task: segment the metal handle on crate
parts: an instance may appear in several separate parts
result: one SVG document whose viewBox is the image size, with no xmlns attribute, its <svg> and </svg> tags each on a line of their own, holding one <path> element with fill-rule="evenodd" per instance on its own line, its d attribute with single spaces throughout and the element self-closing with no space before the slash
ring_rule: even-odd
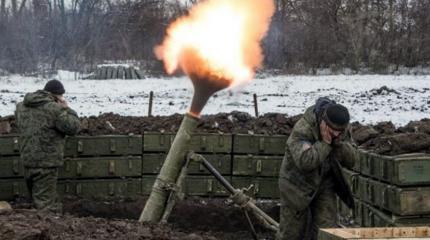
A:
<svg viewBox="0 0 430 240">
<path fill-rule="evenodd" d="M 109 160 L 108 169 L 109 174 L 111 175 L 115 174 L 115 161 L 113 160 Z"/>
<path fill-rule="evenodd" d="M 79 176 L 83 175 L 82 174 L 82 162 L 77 162 L 76 170 L 76 174 Z"/>
<path fill-rule="evenodd" d="M 259 140 L 259 152 L 264 152 L 265 143 L 265 139 L 262 137 L 260 137 Z"/>
<path fill-rule="evenodd" d="M 84 145 L 83 147 L 83 142 L 80 140 L 78 140 L 77 145 L 77 149 L 78 153 L 82 153 L 83 151 Z"/>
<path fill-rule="evenodd" d="M 115 139 L 111 139 L 110 142 L 110 151 L 112 152 L 116 152 L 116 143 Z"/>
<path fill-rule="evenodd" d="M 16 153 L 17 152 L 20 150 L 19 143 L 19 139 L 18 137 L 14 137 L 13 140 L 13 149 Z"/>
<path fill-rule="evenodd" d="M 207 140 L 206 136 L 201 136 L 201 150 L 206 150 L 207 144 Z"/>
<path fill-rule="evenodd" d="M 256 173 L 261 173 L 262 171 L 262 161 L 261 160 L 257 160 L 256 165 Z"/>
<path fill-rule="evenodd" d="M 14 158 L 13 161 L 13 172 L 15 175 L 19 174 L 19 168 L 20 170 L 19 165 L 20 159 L 18 158 Z"/>
<path fill-rule="evenodd" d="M 212 193 L 213 191 L 213 184 L 214 184 L 212 179 L 208 179 L 207 182 L 207 191 L 208 193 Z"/>
</svg>

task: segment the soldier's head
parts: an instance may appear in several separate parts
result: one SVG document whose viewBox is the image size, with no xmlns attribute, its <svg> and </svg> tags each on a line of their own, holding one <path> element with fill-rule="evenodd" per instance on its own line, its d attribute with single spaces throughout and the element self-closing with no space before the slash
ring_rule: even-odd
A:
<svg viewBox="0 0 430 240">
<path fill-rule="evenodd" d="M 334 103 L 335 104 L 328 104 L 328 105 L 323 111 L 322 115 L 321 120 L 325 122 L 330 129 L 330 132 L 333 137 L 337 137 L 348 127 L 350 119 L 350 116 L 347 108 L 343 105 Z"/>
<path fill-rule="evenodd" d="M 45 86 L 43 90 L 47 91 L 56 96 L 62 96 L 65 92 L 65 91 L 63 84 L 58 80 L 54 79 L 49 81 L 48 81 Z"/>
</svg>

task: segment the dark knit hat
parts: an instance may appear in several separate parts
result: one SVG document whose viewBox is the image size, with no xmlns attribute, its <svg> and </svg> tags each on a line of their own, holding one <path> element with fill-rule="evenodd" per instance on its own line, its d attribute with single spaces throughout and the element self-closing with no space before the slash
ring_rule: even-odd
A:
<svg viewBox="0 0 430 240">
<path fill-rule="evenodd" d="M 58 80 L 54 79 L 47 82 L 44 88 L 44 90 L 56 95 L 61 95 L 65 93 L 65 90 L 63 84 Z"/>
<path fill-rule="evenodd" d="M 342 131 L 348 126 L 350 120 L 350 116 L 347 108 L 340 104 L 330 104 L 325 110 L 322 117 L 329 126 L 330 127 L 335 130 Z"/>
</svg>

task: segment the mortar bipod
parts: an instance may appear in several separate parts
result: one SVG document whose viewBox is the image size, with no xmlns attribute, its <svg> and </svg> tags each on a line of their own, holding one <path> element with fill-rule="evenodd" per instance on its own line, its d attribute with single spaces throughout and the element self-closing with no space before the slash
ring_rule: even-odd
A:
<svg viewBox="0 0 430 240">
<path fill-rule="evenodd" d="M 195 161 L 202 164 L 223 186 L 231 195 L 230 197 L 236 205 L 243 209 L 247 212 L 249 211 L 253 213 L 256 218 L 267 228 L 273 231 L 277 232 L 279 228 L 279 223 L 277 222 L 268 215 L 266 213 L 256 206 L 254 200 L 248 196 L 241 190 L 234 188 L 214 167 L 201 155 L 193 152 L 189 152 L 187 156 L 187 161 Z M 246 212 L 246 216 L 249 222 L 249 217 Z M 251 230 L 253 227 L 251 225 Z"/>
</svg>

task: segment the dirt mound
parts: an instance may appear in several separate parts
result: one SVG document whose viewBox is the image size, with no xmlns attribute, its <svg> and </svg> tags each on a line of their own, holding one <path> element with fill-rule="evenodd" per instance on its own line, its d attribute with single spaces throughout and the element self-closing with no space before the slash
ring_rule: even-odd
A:
<svg viewBox="0 0 430 240">
<path fill-rule="evenodd" d="M 214 115 L 207 115 L 203 116 L 197 131 L 212 133 L 216 133 L 220 132 L 227 133 L 247 133 L 270 134 L 290 134 L 292 127 L 299 118 L 297 117 L 288 117 L 284 114 L 273 113 L 265 115 L 256 119 L 247 113 L 239 112 L 233 112 L 231 113 L 222 113 Z M 107 113 L 96 117 L 82 118 L 82 129 L 81 134 L 86 135 L 119 134 L 141 134 L 144 132 L 176 132 L 180 125 L 183 117 L 180 113 L 169 116 L 139 117 L 133 117 L 121 116 L 117 114 Z"/>
<path fill-rule="evenodd" d="M 21 209 L 30 207 L 27 203 L 20 203 L 14 205 L 17 210 L 0 213 L 0 239 L 44 239 L 124 239 L 184 239 L 195 240 L 216 239 L 247 240 L 251 239 L 246 220 L 241 210 L 233 206 L 229 200 L 224 199 L 190 198 L 178 203 L 173 211 L 168 224 L 161 225 L 141 224 L 136 221 L 145 203 L 145 200 L 114 202 L 97 202 L 79 199 L 67 199 L 63 200 L 65 215 L 61 216 L 38 212 L 28 209 Z M 279 216 L 279 208 L 276 202 L 271 201 L 257 204 L 273 217 Z M 265 239 L 274 239 L 273 233 L 267 231 L 253 219 L 259 236 Z"/>
<path fill-rule="evenodd" d="M 388 155 L 393 155 L 406 153 L 417 152 L 430 152 L 430 135 L 423 133 L 399 133 L 394 135 L 378 137 L 370 140 L 360 146 L 366 149 L 370 149 L 377 153 Z"/>
<path fill-rule="evenodd" d="M 156 240 L 167 239 L 212 239 L 217 239 L 207 234 L 186 233 L 175 230 L 167 225 L 163 225 L 141 224 L 136 221 L 130 220 L 121 220 L 86 217 L 80 218 L 69 215 L 60 216 L 34 211 L 36 210 L 22 210 L 0 213 L 0 239 L 29 240 L 41 240 L 62 239 L 66 240 L 79 239 L 152 239 Z"/>
<path fill-rule="evenodd" d="M 383 122 L 373 125 L 362 125 L 356 122 L 352 124 L 352 131 L 353 137 L 359 146 L 365 149 L 389 155 L 414 152 L 425 152 L 430 153 L 430 149 L 427 142 L 430 135 L 430 119 L 423 119 L 419 121 L 413 121 L 402 127 L 396 128 L 392 122 Z M 222 113 L 214 115 L 204 115 L 198 126 L 197 132 L 216 133 L 233 133 L 279 135 L 289 135 L 295 123 L 300 119 L 301 115 L 293 116 L 277 113 L 272 113 L 266 114 L 257 118 L 253 117 L 247 113 L 239 112 L 232 112 L 230 113 Z M 80 135 L 85 135 L 92 136 L 96 135 L 117 134 L 127 135 L 130 134 L 142 134 L 145 132 L 177 132 L 184 115 L 178 114 L 167 116 L 139 117 L 123 116 L 111 113 L 106 113 L 96 117 L 87 117 L 81 118 L 81 130 Z M 7 117 L 0 120 L 0 123 L 8 122 L 5 124 L 0 124 L 0 126 L 4 125 L 9 134 L 17 132 L 13 117 Z"/>
</svg>

